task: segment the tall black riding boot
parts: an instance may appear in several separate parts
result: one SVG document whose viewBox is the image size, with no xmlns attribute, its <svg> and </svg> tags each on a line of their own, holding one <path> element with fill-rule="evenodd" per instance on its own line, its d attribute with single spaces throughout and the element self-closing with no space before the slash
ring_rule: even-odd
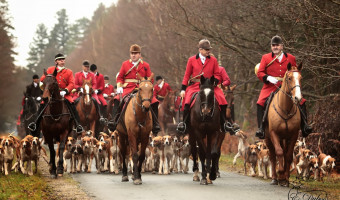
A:
<svg viewBox="0 0 340 200">
<path fill-rule="evenodd" d="M 307 119 L 307 112 L 305 103 L 301 105 L 299 105 L 300 107 L 301 115 L 300 113 L 301 117 L 301 126 L 302 136 L 305 137 L 306 137 L 313 131 L 311 126 L 308 124 Z"/>
<path fill-rule="evenodd" d="M 160 103 L 156 102 L 158 103 L 151 104 L 151 107 L 152 111 L 151 111 L 153 115 L 152 116 L 153 123 L 152 127 L 153 125 L 152 130 L 153 136 L 157 136 L 158 132 L 161 130 L 158 120 L 158 104 Z"/>
<path fill-rule="evenodd" d="M 176 130 L 181 134 L 185 134 L 185 133 L 187 129 L 190 125 L 190 106 L 191 105 L 187 104 L 184 106 L 183 121 L 184 122 L 180 122 L 178 125 Z"/>
<path fill-rule="evenodd" d="M 92 97 L 92 99 L 95 105 L 96 109 L 96 110 L 98 113 L 100 117 L 99 121 L 101 125 L 105 124 L 106 121 L 105 120 L 103 117 L 101 110 L 99 106 L 99 104 L 96 99 Z"/>
<path fill-rule="evenodd" d="M 114 102 L 114 104 L 112 112 L 112 118 L 108 123 L 108 128 L 112 131 L 114 131 L 116 129 L 118 121 L 117 123 L 117 121 L 119 117 L 118 111 L 120 102 L 118 101 L 120 100 L 115 99 Z"/>
<path fill-rule="evenodd" d="M 79 122 L 80 120 L 78 113 L 76 110 L 75 105 L 70 103 L 69 101 L 65 99 L 65 102 L 70 112 L 72 118 L 73 118 L 76 128 L 76 133 L 82 133 L 84 130 L 82 126 L 81 126 Z"/>
<path fill-rule="evenodd" d="M 256 132 L 255 136 L 261 138 L 259 139 L 263 139 L 265 138 L 264 127 L 264 119 L 263 121 L 264 113 L 264 107 L 261 107 L 263 106 L 257 104 L 257 116 L 258 126 L 258 130 Z"/>
<path fill-rule="evenodd" d="M 233 122 L 235 121 L 235 117 L 234 108 L 234 104 L 232 104 L 231 107 L 231 118 Z"/>
<path fill-rule="evenodd" d="M 45 110 L 46 104 L 41 104 L 37 113 L 38 113 L 38 115 L 35 120 L 35 121 L 30 123 L 28 126 L 28 128 L 31 132 L 32 136 L 37 136 L 37 137 L 39 136 L 38 129 L 39 131 L 39 127 L 42 117 L 43 111 Z"/>
<path fill-rule="evenodd" d="M 107 116 L 108 118 L 107 113 L 107 105 L 103 106 L 102 107 L 102 113 L 105 120 L 107 123 Z"/>
</svg>

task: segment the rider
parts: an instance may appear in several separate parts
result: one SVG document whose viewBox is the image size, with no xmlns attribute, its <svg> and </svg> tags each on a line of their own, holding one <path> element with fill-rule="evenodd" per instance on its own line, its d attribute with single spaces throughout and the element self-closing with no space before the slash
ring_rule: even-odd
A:
<svg viewBox="0 0 340 200">
<path fill-rule="evenodd" d="M 257 103 L 257 116 L 258 126 L 259 130 L 256 132 L 256 136 L 263 140 L 265 136 L 264 131 L 265 127 L 265 110 L 267 110 L 266 105 L 270 103 L 270 99 L 268 103 L 267 101 L 268 97 L 270 97 L 271 93 L 276 92 L 277 88 L 281 86 L 282 80 L 287 70 L 288 63 L 291 63 L 292 66 L 296 66 L 296 61 L 294 56 L 290 54 L 283 51 L 283 46 L 282 37 L 275 35 L 271 40 L 271 48 L 272 52 L 264 55 L 262 57 L 258 71 L 257 76 L 264 84 L 260 93 Z M 302 111 L 301 118 L 301 128 L 303 137 L 307 137 L 312 131 L 312 129 L 307 123 L 307 115 L 305 102 L 307 101 L 304 98 L 300 103 L 300 111 Z"/>
<path fill-rule="evenodd" d="M 107 99 L 111 96 L 114 97 L 115 95 L 115 90 L 113 86 L 114 85 L 109 84 L 109 77 L 110 76 L 106 75 L 104 77 L 104 83 L 103 96 L 106 100 Z"/>
<path fill-rule="evenodd" d="M 172 91 L 172 90 L 168 83 L 167 84 L 161 76 L 156 76 L 156 83 L 154 87 L 154 96 L 158 99 L 156 100 L 163 101 L 165 97 L 168 92 Z"/>
<path fill-rule="evenodd" d="M 102 112 L 104 117 L 108 116 L 107 115 L 106 111 L 107 109 L 107 103 L 103 96 L 103 92 L 105 84 L 104 80 L 104 76 L 97 71 L 97 66 L 94 64 L 93 63 L 90 67 L 90 71 L 93 73 L 94 73 L 96 81 L 96 87 L 95 91 L 94 91 L 97 96 L 98 102 L 99 104 L 100 102 L 103 107 Z M 105 119 L 105 122 L 107 122 L 107 119 Z"/>
<path fill-rule="evenodd" d="M 75 73 L 75 88 L 78 92 L 82 93 L 84 92 L 82 87 L 83 83 L 83 80 L 91 80 L 91 82 L 93 89 L 96 89 L 97 88 L 97 84 L 96 79 L 94 73 L 90 72 L 89 70 L 90 64 L 88 60 L 84 60 L 82 64 L 82 66 L 83 70 L 79 72 Z M 104 123 L 105 121 L 100 111 L 99 104 L 99 100 L 97 95 L 95 92 L 91 94 L 93 102 L 94 102 L 97 112 L 100 116 L 100 123 Z M 72 98 L 74 99 L 76 104 L 78 103 L 80 98 L 79 95 L 76 95 Z"/>
<path fill-rule="evenodd" d="M 177 130 L 182 133 L 185 133 L 187 125 L 191 124 L 190 123 L 190 116 L 189 118 L 190 110 L 190 103 L 192 95 L 200 90 L 199 87 L 200 78 L 203 74 L 203 76 L 208 78 L 212 76 L 216 78 L 219 76 L 220 71 L 218 67 L 218 63 L 216 58 L 209 55 L 211 49 L 210 42 L 206 39 L 204 39 L 199 42 L 198 46 L 199 52 L 197 55 L 193 56 L 188 59 L 187 65 L 184 77 L 182 83 L 181 94 L 180 92 L 181 97 L 185 99 L 184 113 L 183 118 L 183 122 L 179 123 L 177 127 Z M 224 132 L 229 132 L 232 134 L 236 131 L 232 128 L 231 124 L 226 121 L 226 111 L 227 103 L 222 90 L 218 87 L 214 87 L 214 93 L 215 97 L 220 106 L 221 110 L 221 130 Z"/>
<path fill-rule="evenodd" d="M 148 63 L 142 60 L 141 53 L 141 46 L 135 44 L 130 47 L 130 59 L 123 62 L 119 73 L 116 80 L 117 82 L 117 89 L 116 93 L 120 95 L 115 96 L 114 100 L 114 104 L 112 116 L 116 116 L 108 124 L 109 129 L 113 131 L 116 129 L 118 119 L 120 111 L 120 105 L 119 107 L 120 101 L 120 96 L 124 97 L 124 96 L 133 92 L 138 86 L 137 73 L 143 77 L 150 77 L 152 74 L 150 67 Z M 157 135 L 160 130 L 160 126 L 159 125 L 157 115 L 158 117 L 158 105 L 159 103 L 155 97 L 153 96 L 151 104 L 152 117 L 153 121 L 153 126 L 152 131 L 153 135 Z"/>
<path fill-rule="evenodd" d="M 30 84 L 26 86 L 26 93 L 25 91 L 26 97 L 32 97 L 37 98 L 35 99 L 39 101 L 41 100 L 41 96 L 43 92 L 42 91 L 39 86 L 40 80 L 39 82 L 39 77 L 37 74 L 33 75 L 33 82 Z"/>
<path fill-rule="evenodd" d="M 83 128 L 79 123 L 79 117 L 77 112 L 73 103 L 73 100 L 70 95 L 71 90 L 74 88 L 74 79 L 72 70 L 68 69 L 64 67 L 65 63 L 65 59 L 66 57 L 62 54 L 60 53 L 55 56 L 55 62 L 56 66 L 52 66 L 47 69 L 47 74 L 53 74 L 53 73 L 56 67 L 57 71 L 57 75 L 56 78 L 59 85 L 60 95 L 65 98 L 64 99 L 72 118 L 73 118 L 76 126 L 76 132 L 79 133 L 83 132 Z M 44 99 L 42 104 L 39 108 L 38 113 L 38 115 L 34 122 L 30 123 L 27 127 L 33 132 L 31 133 L 36 135 L 37 126 L 39 126 L 42 115 L 44 111 L 47 106 L 47 99 Z M 45 79 L 45 75 L 44 74 L 41 78 L 41 82 Z"/>
</svg>

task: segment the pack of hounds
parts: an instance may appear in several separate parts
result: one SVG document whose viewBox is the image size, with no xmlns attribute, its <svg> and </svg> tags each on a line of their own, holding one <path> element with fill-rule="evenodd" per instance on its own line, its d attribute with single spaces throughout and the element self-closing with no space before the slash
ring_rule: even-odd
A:
<svg viewBox="0 0 340 200">
<path fill-rule="evenodd" d="M 294 148 L 293 161 L 290 167 L 290 171 L 292 172 L 296 169 L 297 177 L 302 178 L 306 180 L 313 176 L 315 180 L 321 180 L 323 176 L 330 176 L 333 169 L 335 169 L 335 158 L 333 158 L 329 155 L 324 154 L 320 146 L 320 137 L 318 143 L 319 155 L 318 155 L 307 148 L 304 138 L 297 141 Z M 258 176 L 267 179 L 271 177 L 272 173 L 269 149 L 267 147 L 264 140 L 255 142 L 255 144 L 248 144 L 246 136 L 243 131 L 240 131 L 236 133 L 239 141 L 238 147 L 238 151 L 233 160 L 233 164 L 236 165 L 236 161 L 238 157 L 244 157 L 244 174 L 248 176 L 247 169 L 249 166 L 250 171 L 249 175 L 255 177 L 256 175 L 256 165 L 258 169 Z"/>
<path fill-rule="evenodd" d="M 110 134 L 101 132 L 98 139 L 94 138 L 89 130 L 79 138 L 68 137 L 63 155 L 65 160 L 64 167 L 64 172 L 76 173 L 85 172 L 90 173 L 93 159 L 95 159 L 96 172 L 101 173 L 110 172 L 118 175 L 122 168 L 122 158 L 120 150 L 118 133 L 115 131 Z M 146 150 L 146 158 L 143 164 L 142 172 L 149 172 L 168 175 L 166 174 L 181 172 L 186 174 L 189 170 L 188 165 L 190 157 L 189 135 L 179 137 L 174 135 L 169 135 L 153 137 L 151 133 L 149 144 Z M 11 134 L 0 137 L 0 174 L 8 175 L 12 171 L 19 171 L 25 174 L 32 175 L 38 171 L 38 161 L 41 156 L 47 162 L 46 149 L 42 145 L 44 140 L 28 135 L 21 140 Z M 304 140 L 297 140 L 294 150 L 291 168 L 291 172 L 296 170 L 298 176 L 306 180 L 313 176 L 315 180 L 319 180 L 324 176 L 329 176 L 335 167 L 335 159 L 330 156 L 323 153 L 321 148 L 319 138 L 319 155 L 309 150 L 306 145 Z M 259 141 L 254 144 L 248 144 L 246 134 L 241 130 L 235 134 L 238 138 L 238 151 L 234 158 L 233 162 L 234 166 L 238 157 L 244 157 L 244 174 L 248 176 L 247 167 L 250 171 L 250 176 L 256 176 L 256 166 L 258 169 L 258 176 L 267 179 L 271 177 L 271 163 L 269 157 L 269 150 L 264 141 Z M 132 170 L 132 161 L 130 153 L 127 151 L 126 162 Z M 34 162 L 35 169 L 33 173 L 32 162 Z"/>
</svg>

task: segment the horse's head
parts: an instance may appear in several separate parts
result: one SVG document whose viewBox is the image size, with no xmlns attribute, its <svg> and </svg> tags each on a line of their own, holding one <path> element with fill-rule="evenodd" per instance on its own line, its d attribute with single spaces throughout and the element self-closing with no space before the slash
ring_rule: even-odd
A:
<svg viewBox="0 0 340 200">
<path fill-rule="evenodd" d="M 148 78 L 146 77 L 142 77 L 142 78 L 139 76 L 140 81 L 137 96 L 140 102 L 139 102 L 142 108 L 143 113 L 144 112 L 148 112 L 149 111 L 153 95 L 153 85 L 151 81 L 153 77 L 153 75 Z"/>
<path fill-rule="evenodd" d="M 36 113 L 38 111 L 38 107 L 39 103 L 36 99 L 35 101 L 35 98 L 30 96 L 28 96 L 26 97 L 25 98 L 24 111 L 27 112 L 32 113 Z"/>
<path fill-rule="evenodd" d="M 203 76 L 201 76 L 200 83 L 200 88 L 199 95 L 201 103 L 200 106 L 201 111 L 203 118 L 204 118 L 210 115 L 212 112 L 215 106 L 214 88 L 215 78 L 213 75 L 211 78 L 206 78 Z"/>
<path fill-rule="evenodd" d="M 92 78 L 88 79 L 90 80 L 83 79 L 83 84 L 82 86 L 83 90 L 83 94 L 82 94 L 84 98 L 84 101 L 85 105 L 90 105 L 91 103 L 91 95 L 93 91 L 92 84 Z"/>
<path fill-rule="evenodd" d="M 301 87 L 300 85 L 302 77 L 301 75 L 302 63 L 297 67 L 295 66 L 291 66 L 291 64 L 289 62 L 287 66 L 287 71 L 286 73 L 283 82 L 285 83 L 281 84 L 284 86 L 281 88 L 285 89 L 287 94 L 291 96 L 292 101 L 296 104 L 300 102 L 302 98 Z"/>
<path fill-rule="evenodd" d="M 44 72 L 45 78 L 43 81 L 43 99 L 49 99 L 53 98 L 57 99 L 61 99 L 61 96 L 60 96 L 58 83 L 56 79 L 57 74 L 57 70 L 56 67 L 53 73 L 54 74 L 47 74 L 46 70 L 44 68 Z"/>
<path fill-rule="evenodd" d="M 227 109 L 226 117 L 230 119 L 231 119 L 231 107 L 233 103 L 234 99 L 234 95 L 233 92 L 237 85 L 235 85 L 231 87 L 229 86 L 227 86 L 227 89 L 225 91 L 225 97 L 228 104 Z"/>
</svg>

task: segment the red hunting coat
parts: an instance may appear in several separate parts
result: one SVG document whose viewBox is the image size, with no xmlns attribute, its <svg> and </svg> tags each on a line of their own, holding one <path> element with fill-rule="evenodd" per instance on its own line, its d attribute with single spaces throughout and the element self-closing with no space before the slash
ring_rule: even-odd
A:
<svg viewBox="0 0 340 200">
<path fill-rule="evenodd" d="M 154 96 L 157 97 L 157 96 L 164 99 L 164 98 L 167 94 L 168 92 L 172 91 L 172 90 L 168 83 L 164 82 L 163 85 L 163 87 L 161 88 L 157 85 L 154 86 Z"/>
<path fill-rule="evenodd" d="M 126 95 L 131 93 L 135 88 L 139 87 L 139 86 L 138 82 L 127 82 L 133 80 L 137 80 L 137 72 L 140 76 L 145 77 L 150 77 L 152 73 L 149 65 L 147 62 L 143 61 L 140 62 L 137 68 L 132 69 L 129 74 L 125 75 L 128 71 L 129 69 L 133 67 L 132 60 L 128 60 L 123 62 L 119 73 L 117 77 L 117 87 L 123 86 L 123 91 L 122 98 Z M 152 104 L 158 102 L 154 95 L 151 102 Z M 117 95 L 116 94 L 115 99 L 119 100 L 121 95 Z"/>
<path fill-rule="evenodd" d="M 204 65 L 203 65 L 199 56 L 199 54 L 196 55 L 191 57 L 190 57 L 187 63 L 187 65 L 184 77 L 182 83 L 182 88 L 183 90 L 187 86 L 184 100 L 185 104 L 189 104 L 192 96 L 194 93 L 200 91 L 199 86 L 200 76 L 199 76 L 194 79 L 194 83 L 192 85 L 188 86 L 188 80 L 189 82 L 190 77 L 194 77 L 202 73 L 203 72 L 204 73 L 203 77 L 209 78 L 214 75 L 214 77 L 218 77 L 220 72 L 217 60 L 215 57 L 212 57 L 208 56 L 205 61 Z M 226 105 L 227 103 L 224 96 L 223 92 L 219 87 L 215 87 L 214 90 L 215 97 L 219 105 Z"/>
<path fill-rule="evenodd" d="M 81 88 L 83 84 L 83 80 L 92 80 L 92 86 L 93 90 L 97 89 L 97 84 L 96 79 L 94 73 L 90 72 L 89 71 L 85 79 L 85 76 L 83 72 L 84 71 L 80 71 L 80 72 L 75 73 L 75 87 L 76 89 Z M 100 105 L 100 102 L 97 95 L 93 92 L 91 96 L 96 99 L 96 100 Z M 79 97 L 78 93 L 75 93 L 73 96 L 73 100 L 77 99 Z"/>
<path fill-rule="evenodd" d="M 107 94 L 109 96 L 112 94 L 110 93 L 115 93 L 114 87 L 110 84 L 108 84 L 106 88 L 105 86 L 102 93 L 105 94 Z"/>
<path fill-rule="evenodd" d="M 230 84 L 230 79 L 224 67 L 220 66 L 219 67 L 219 73 L 217 77 L 215 77 L 219 80 L 219 84 L 223 85 L 224 86 L 229 86 Z"/>
<path fill-rule="evenodd" d="M 73 103 L 73 100 L 71 96 L 70 95 L 71 92 L 74 88 L 74 79 L 72 70 L 66 68 L 57 73 L 57 74 L 56 78 L 59 86 L 59 90 L 64 90 L 65 88 L 68 92 L 69 93 L 64 96 L 65 100 L 66 98 L 69 102 Z M 52 66 L 47 69 L 47 74 L 53 74 L 54 70 L 55 70 L 55 66 Z M 45 75 L 42 75 L 40 79 L 41 83 L 45 79 Z"/>
<path fill-rule="evenodd" d="M 104 97 L 103 98 L 103 93 L 102 93 L 104 89 L 105 82 L 104 81 L 104 76 L 101 74 L 97 72 L 97 74 L 95 74 L 96 82 L 96 89 L 99 90 L 98 95 L 97 93 L 98 98 L 103 106 L 107 106 L 107 103 Z"/>
<path fill-rule="evenodd" d="M 296 66 L 296 60 L 294 56 L 285 52 L 280 63 L 278 59 L 276 59 L 269 67 L 265 67 L 276 57 L 273 53 L 269 53 L 264 55 L 263 54 L 260 64 L 257 76 L 260 80 L 264 82 L 264 84 L 261 90 L 260 95 L 258 99 L 257 104 L 264 106 L 266 100 L 270 95 L 270 93 L 275 91 L 282 83 L 282 81 L 278 81 L 278 82 L 275 87 L 275 85 L 267 81 L 267 76 L 279 77 L 283 78 L 287 70 L 287 66 L 290 62 L 292 66 Z M 302 98 L 301 104 L 302 104 L 307 100 L 303 99 Z"/>
</svg>

